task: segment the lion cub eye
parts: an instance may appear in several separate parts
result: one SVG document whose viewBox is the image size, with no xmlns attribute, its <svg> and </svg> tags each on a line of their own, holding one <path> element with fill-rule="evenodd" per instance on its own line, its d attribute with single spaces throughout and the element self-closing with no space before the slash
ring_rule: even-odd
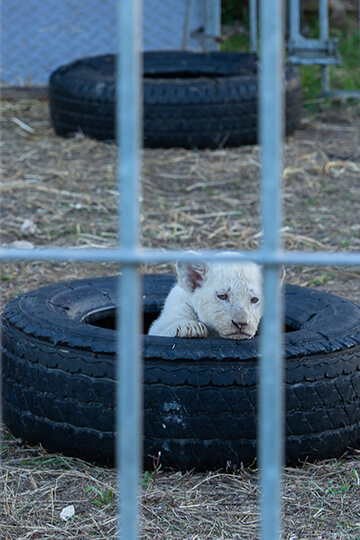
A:
<svg viewBox="0 0 360 540">
<path fill-rule="evenodd" d="M 227 300 L 228 298 L 228 294 L 224 293 L 225 294 L 218 294 L 217 297 L 221 300 Z"/>
<path fill-rule="evenodd" d="M 251 299 L 251 303 L 254 304 L 255 304 L 259 302 L 259 298 L 255 297 L 252 297 Z"/>
</svg>

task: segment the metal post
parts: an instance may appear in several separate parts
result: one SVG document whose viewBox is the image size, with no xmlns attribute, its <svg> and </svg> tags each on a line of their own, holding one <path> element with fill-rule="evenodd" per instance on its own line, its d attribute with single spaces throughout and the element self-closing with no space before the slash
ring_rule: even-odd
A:
<svg viewBox="0 0 360 540">
<path fill-rule="evenodd" d="M 298 40 L 301 34 L 300 13 L 300 4 L 299 0 L 290 0 L 289 6 L 290 12 L 290 38 L 293 39 Z"/>
<path fill-rule="evenodd" d="M 327 43 L 329 39 L 329 13 L 328 0 L 319 0 L 319 18 L 320 36 L 320 40 Z M 321 82 L 322 92 L 326 93 L 330 91 L 330 82 L 329 65 L 321 65 Z"/>
<path fill-rule="evenodd" d="M 250 34 L 250 49 L 253 53 L 257 51 L 257 41 L 258 37 L 257 26 L 257 0 L 250 0 L 249 9 Z"/>
<path fill-rule="evenodd" d="M 182 50 L 186 50 L 187 49 L 189 34 L 190 23 L 192 10 L 192 0 L 187 0 L 186 4 L 186 8 L 184 26 L 183 31 L 182 46 Z"/>
<path fill-rule="evenodd" d="M 262 512 L 261 535 L 262 540 L 275 540 L 280 537 L 281 523 L 281 478 L 283 458 L 283 406 L 281 317 L 282 309 L 282 302 L 279 290 L 280 286 L 279 269 L 278 264 L 265 265 L 264 276 L 264 300 L 265 308 L 261 336 L 260 388 L 259 405 L 260 420 L 259 425 L 259 457 L 261 473 L 261 502 Z M 262 0 L 260 13 L 261 33 L 260 123 L 260 140 L 262 148 L 262 213 L 264 233 L 263 246 L 264 251 L 274 254 L 280 250 L 281 209 L 280 204 L 282 169 L 283 109 L 283 82 L 282 63 L 283 41 L 283 0 Z"/>
<path fill-rule="evenodd" d="M 202 0 L 201 7 L 202 7 L 201 11 L 204 18 L 204 24 L 203 22 L 205 36 L 220 36 L 221 32 L 221 0 Z M 215 51 L 219 49 L 218 43 L 213 39 L 204 39 L 204 49 L 206 52 Z"/>
<path fill-rule="evenodd" d="M 122 274 L 119 278 L 118 364 L 116 461 L 119 472 L 119 533 L 123 540 L 135 540 L 138 536 L 138 499 L 139 477 L 142 465 L 141 377 L 140 350 L 140 285 L 135 261 L 130 261 L 122 266 Z M 134 0 L 127 2 L 119 0 L 119 54 L 117 84 L 117 133 L 119 141 L 119 184 L 120 200 L 119 213 L 120 217 L 119 230 L 121 249 L 128 249 L 130 254 L 135 252 L 139 240 L 139 182 L 141 107 L 140 75 L 141 71 L 140 52 L 141 0 Z"/>
<path fill-rule="evenodd" d="M 319 20 L 320 34 L 320 38 L 323 42 L 324 41 L 328 40 L 329 36 L 329 23 L 328 0 L 319 0 Z"/>
</svg>

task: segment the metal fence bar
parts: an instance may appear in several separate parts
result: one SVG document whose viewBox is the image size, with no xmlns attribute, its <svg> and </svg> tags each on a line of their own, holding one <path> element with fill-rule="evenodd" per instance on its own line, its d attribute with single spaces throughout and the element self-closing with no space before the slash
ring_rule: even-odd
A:
<svg viewBox="0 0 360 540">
<path fill-rule="evenodd" d="M 282 346 L 282 301 L 280 293 L 280 279 L 279 266 L 266 264 L 264 270 L 264 305 L 265 309 L 263 318 L 260 345 L 259 428 L 259 458 L 261 478 L 261 540 L 275 540 L 280 538 L 281 522 L 281 481 L 283 458 L 283 390 L 282 373 L 283 369 Z M 262 151 L 262 218 L 264 231 L 263 248 L 271 254 L 280 250 L 281 206 L 280 200 L 282 173 L 282 144 L 284 128 L 283 107 L 283 71 L 282 60 L 284 11 L 282 0 L 261 0 L 260 21 L 261 38 L 260 53 L 261 62 L 259 103 L 260 107 L 260 140 Z"/>
<path fill-rule="evenodd" d="M 188 45 L 189 35 L 190 22 L 191 18 L 192 6 L 192 0 L 186 0 L 186 8 L 185 19 L 184 23 L 183 28 L 182 47 L 181 45 L 182 50 L 186 50 Z"/>
<path fill-rule="evenodd" d="M 258 19 L 257 10 L 257 0 L 250 0 L 249 7 L 249 16 L 250 38 L 250 49 L 252 52 L 256 52 L 257 50 L 258 31 L 257 30 L 257 17 Z"/>
<path fill-rule="evenodd" d="M 37 261 L 51 260 L 56 261 L 122 263 L 149 264 L 175 261 L 181 256 L 184 261 L 202 260 L 213 261 L 252 261 L 261 264 L 270 264 L 316 266 L 360 266 L 360 252 L 322 252 L 280 251 L 273 253 L 263 249 L 251 252 L 221 253 L 216 251 L 206 250 L 194 255 L 178 250 L 163 251 L 159 250 L 144 250 L 140 249 L 132 250 L 123 248 L 119 250 L 113 249 L 97 249 L 45 248 L 33 249 L 7 248 L 0 248 L 0 261 L 12 261 L 16 260 Z"/>
<path fill-rule="evenodd" d="M 204 28 L 205 36 L 221 36 L 221 0 L 203 0 L 200 4 L 204 19 Z M 204 39 L 204 48 L 205 52 L 215 51 L 219 50 L 219 44 L 214 39 L 210 38 L 211 39 Z"/>
<path fill-rule="evenodd" d="M 328 0 L 319 0 L 319 12 L 320 34 L 320 39 L 326 42 L 329 40 L 329 16 L 328 12 L 329 8 L 328 4 Z M 330 80 L 329 65 L 321 65 L 321 85 L 322 91 L 326 93 L 330 91 Z"/>
<path fill-rule="evenodd" d="M 319 12 L 320 34 L 320 39 L 325 41 L 329 39 L 329 19 L 328 12 L 329 8 L 328 4 L 328 0 L 319 0 Z"/>
<path fill-rule="evenodd" d="M 290 36 L 297 40 L 302 37 L 300 27 L 301 27 L 300 16 L 300 0 L 290 0 L 289 6 L 290 14 L 289 20 L 290 26 Z"/>
<path fill-rule="evenodd" d="M 127 249 L 130 255 L 129 260 L 123 264 L 122 273 L 119 279 L 118 316 L 118 363 L 116 424 L 117 428 L 116 449 L 116 459 L 118 470 L 119 500 L 118 506 L 119 534 L 123 540 L 136 540 L 139 534 L 138 515 L 138 501 L 139 479 L 142 468 L 142 412 L 140 330 L 140 284 L 135 261 L 131 254 L 139 245 L 139 201 L 140 145 L 141 119 L 142 115 L 140 81 L 141 68 L 140 59 L 141 0 L 126 2 L 119 0 L 118 5 L 119 12 L 118 19 L 119 43 L 117 79 L 117 133 L 119 141 L 119 190 L 120 194 L 119 215 L 119 225 L 120 249 Z"/>
</svg>

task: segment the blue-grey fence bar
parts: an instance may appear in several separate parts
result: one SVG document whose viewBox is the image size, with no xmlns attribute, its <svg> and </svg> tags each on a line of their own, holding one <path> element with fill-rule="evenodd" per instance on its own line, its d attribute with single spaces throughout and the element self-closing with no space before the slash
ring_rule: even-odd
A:
<svg viewBox="0 0 360 540">
<path fill-rule="evenodd" d="M 133 540 L 139 536 L 138 503 L 139 478 L 142 466 L 142 400 L 140 334 L 140 280 L 135 262 L 130 261 L 123 264 L 122 274 L 119 278 L 118 319 L 118 362 L 116 424 L 117 428 L 116 449 L 116 462 L 118 469 L 118 489 L 119 493 L 118 512 L 119 517 L 118 521 L 119 535 L 124 540 Z M 142 20 L 141 0 L 134 0 L 127 2 L 119 0 L 118 31 L 119 50 L 117 68 L 117 133 L 119 141 L 118 159 L 119 163 L 119 229 L 120 247 L 133 251 L 139 246 L 139 229 L 140 225 L 139 206 L 140 184 L 140 138 L 142 130 L 142 102 L 140 49 L 142 40 L 141 32 Z"/>
<path fill-rule="evenodd" d="M 319 3 L 320 40 L 321 39 L 327 42 L 329 39 L 329 24 L 328 13 L 329 9 L 328 0 L 320 0 Z M 327 65 L 321 67 L 322 90 L 326 93 L 330 91 L 330 76 L 329 69 Z"/>
<path fill-rule="evenodd" d="M 310 252 L 278 250 L 274 252 L 264 249 L 248 252 L 237 251 L 231 254 L 227 252 L 223 253 L 209 250 L 204 250 L 198 253 L 191 253 L 178 250 L 135 249 L 113 248 L 96 249 L 88 248 L 84 249 L 74 248 L 46 248 L 30 249 L 6 247 L 0 247 L 0 261 L 24 260 L 31 261 L 47 261 L 96 262 L 116 263 L 151 264 L 168 262 L 177 260 L 180 255 L 184 261 L 211 260 L 224 261 L 253 261 L 260 264 L 319 266 L 360 266 L 360 252 Z"/>
<path fill-rule="evenodd" d="M 280 487 L 282 451 L 281 344 L 280 322 L 281 318 L 281 304 L 279 292 L 279 265 L 331 265 L 360 266 L 360 253 L 292 252 L 282 251 L 279 245 L 281 157 L 281 133 L 273 129 L 281 125 L 281 54 L 282 0 L 261 1 L 262 74 L 260 95 L 261 109 L 262 173 L 264 238 L 262 248 L 254 252 L 220 253 L 209 250 L 196 254 L 172 250 L 166 251 L 141 249 L 138 245 L 139 214 L 138 210 L 141 116 L 140 75 L 140 35 L 141 0 L 134 0 L 130 3 L 119 1 L 119 47 L 121 51 L 118 74 L 119 105 L 118 130 L 120 141 L 119 157 L 120 221 L 119 229 L 121 242 L 119 248 L 107 249 L 52 248 L 24 249 L 0 247 L 0 261 L 23 260 L 48 260 L 84 262 L 117 262 L 122 264 L 119 300 L 120 311 L 119 324 L 119 382 L 117 396 L 119 405 L 117 423 L 118 434 L 116 454 L 119 467 L 120 519 L 121 537 L 125 540 L 135 540 L 138 536 L 138 494 L 141 465 L 141 373 L 139 336 L 140 330 L 140 290 L 137 266 L 142 263 L 156 263 L 174 261 L 181 255 L 186 260 L 251 260 L 265 265 L 265 310 L 261 343 L 260 426 L 260 452 L 262 473 L 262 540 L 274 540 L 280 536 Z"/>
<path fill-rule="evenodd" d="M 250 39 L 250 50 L 253 52 L 257 52 L 258 44 L 257 45 L 258 38 L 257 23 L 258 25 L 257 0 L 250 0 L 249 5 L 249 17 Z"/>
<path fill-rule="evenodd" d="M 260 344 L 259 426 L 258 431 L 261 486 L 261 539 L 266 540 L 274 540 L 280 538 L 281 522 L 281 479 L 283 459 L 283 387 L 282 376 L 283 366 L 282 343 L 282 302 L 280 292 L 280 266 L 264 264 L 264 311 Z M 262 222 L 264 231 L 262 245 L 270 254 L 279 250 L 281 246 L 280 228 L 282 223 L 281 200 L 282 160 L 282 145 L 284 133 L 283 59 L 282 61 L 284 13 L 282 0 L 260 0 L 260 78 L 259 109 L 260 113 L 259 132 L 262 156 L 261 180 Z"/>
</svg>

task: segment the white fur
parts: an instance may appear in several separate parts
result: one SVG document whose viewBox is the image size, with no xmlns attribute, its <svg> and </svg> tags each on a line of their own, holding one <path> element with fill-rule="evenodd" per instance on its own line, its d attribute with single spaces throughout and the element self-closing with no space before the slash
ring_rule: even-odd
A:
<svg viewBox="0 0 360 540">
<path fill-rule="evenodd" d="M 245 262 L 241 263 L 190 263 L 178 262 L 177 267 L 178 282 L 170 292 L 167 298 L 163 309 L 158 319 L 153 322 L 149 330 L 150 335 L 193 338 L 202 337 L 220 337 L 234 339 L 249 339 L 255 335 L 262 313 L 262 279 L 260 267 L 254 263 Z"/>
</svg>

